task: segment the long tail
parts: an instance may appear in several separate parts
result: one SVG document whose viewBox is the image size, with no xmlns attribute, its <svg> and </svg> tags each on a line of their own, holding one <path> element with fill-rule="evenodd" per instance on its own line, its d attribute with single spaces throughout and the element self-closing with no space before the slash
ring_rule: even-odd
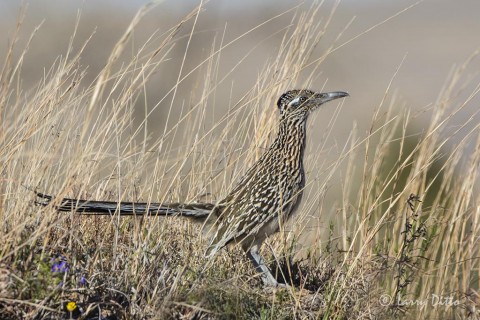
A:
<svg viewBox="0 0 480 320">
<path fill-rule="evenodd" d="M 215 204 L 207 203 L 192 203 L 188 204 L 174 203 L 165 204 L 159 203 L 120 202 L 104 201 L 94 201 L 78 199 L 64 198 L 56 208 L 58 211 L 67 212 L 74 211 L 84 215 L 111 215 L 115 213 L 126 216 L 138 215 L 155 216 L 183 216 L 195 219 L 202 220 L 206 219 L 213 208 Z M 49 205 L 54 198 L 53 196 L 37 192 L 36 195 L 44 200 L 36 203 L 43 206 Z"/>
</svg>

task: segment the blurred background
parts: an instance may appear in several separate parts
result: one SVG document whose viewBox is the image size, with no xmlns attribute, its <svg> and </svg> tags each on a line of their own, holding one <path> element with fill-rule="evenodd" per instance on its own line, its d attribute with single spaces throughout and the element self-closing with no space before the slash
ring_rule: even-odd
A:
<svg viewBox="0 0 480 320">
<path fill-rule="evenodd" d="M 450 1 L 446 0 L 425 0 L 381 25 L 342 46 L 327 57 L 313 86 L 316 89 L 348 91 L 352 97 L 346 104 L 340 117 L 367 125 L 373 109 L 378 106 L 395 71 L 405 59 L 392 85 L 410 108 L 418 109 L 434 103 L 453 67 L 463 64 L 480 46 L 480 2 L 475 0 Z M 146 1 L 135 0 L 121 1 L 106 0 L 90 1 L 77 0 L 61 1 L 27 1 L 0 1 L 0 28 L 1 32 L 0 53 L 2 59 L 14 31 L 22 3 L 26 3 L 27 15 L 21 30 L 21 41 L 27 41 L 34 28 L 41 25 L 30 46 L 23 67 L 23 79 L 26 89 L 38 82 L 59 56 L 65 53 L 79 14 L 80 22 L 74 42 L 79 46 L 93 33 L 93 37 L 82 55 L 82 64 L 88 67 L 87 79 L 93 81 L 99 70 L 104 66 L 113 46 L 127 27 L 136 12 Z M 226 43 L 258 25 L 295 7 L 308 10 L 311 3 L 294 1 L 262 1 L 244 0 L 240 1 L 214 0 L 206 3 L 199 17 L 188 53 L 184 74 L 197 65 L 210 53 L 214 39 Z M 259 73 L 268 61 L 275 58 L 282 34 L 277 32 L 290 23 L 294 14 L 294 9 L 258 28 L 223 50 L 220 69 L 220 78 L 242 59 L 249 50 L 256 47 L 231 74 L 225 82 L 226 95 L 217 99 L 225 99 L 225 104 L 231 103 L 253 85 Z M 324 1 L 322 18 L 327 19 L 333 7 L 338 5 L 318 49 L 319 55 L 343 32 L 338 44 L 346 42 L 415 3 L 415 1 L 371 1 L 344 0 L 338 2 Z M 148 13 L 135 32 L 135 42 L 139 46 L 155 32 L 164 33 L 198 5 L 198 1 L 167 1 L 160 1 L 158 6 Z M 151 102 L 160 100 L 176 81 L 188 38 L 184 37 L 176 44 L 161 72 L 150 81 L 148 95 Z M 349 125 L 334 127 L 336 138 L 349 134 Z M 467 72 L 468 76 L 478 76 L 479 64 L 477 60 Z M 184 87 L 193 89 L 194 77 L 190 77 Z M 192 23 L 179 32 L 186 35 L 191 31 Z M 162 115 L 156 113 L 156 117 L 161 122 Z"/>
<path fill-rule="evenodd" d="M 351 97 L 346 99 L 326 144 L 337 145 L 341 151 L 355 123 L 360 132 L 364 134 L 369 130 L 374 111 L 381 103 L 389 83 L 393 79 L 387 100 L 395 93 L 397 113 L 412 109 L 411 119 L 415 129 L 409 134 L 414 136 L 422 133 L 438 98 L 454 69 L 465 63 L 480 47 L 480 2 L 476 0 L 451 1 L 447 0 L 403 1 L 324 1 L 319 15 L 328 26 L 316 52 L 311 56 L 312 61 L 322 56 L 332 44 L 335 49 L 328 54 L 311 85 L 311 89 L 329 91 L 340 90 L 349 92 Z M 174 87 L 180 73 L 182 77 L 192 70 L 211 54 L 212 48 L 234 41 L 223 50 L 217 66 L 217 79 L 226 78 L 217 89 L 210 119 L 206 119 L 205 126 L 210 126 L 251 88 L 266 65 L 276 58 L 283 35 L 282 30 L 290 24 L 298 12 L 309 10 L 311 3 L 294 1 L 238 1 L 214 0 L 206 3 L 194 26 L 193 20 L 186 23 L 180 30 L 175 44 L 156 74 L 148 81 L 144 99 L 137 100 L 138 114 L 135 119 L 140 123 L 145 114 L 145 101 L 152 107 Z M 94 82 L 100 69 L 104 67 L 112 49 L 126 29 L 137 10 L 147 2 L 138 0 L 120 1 L 107 0 L 89 1 L 72 0 L 66 1 L 43 0 L 25 3 L 26 17 L 20 31 L 19 45 L 15 54 L 19 55 L 35 28 L 39 26 L 30 44 L 23 65 L 22 88 L 34 88 L 60 56 L 65 55 L 78 21 L 78 29 L 73 37 L 74 47 L 78 49 L 92 35 L 81 59 L 82 66 L 88 66 L 85 85 Z M 160 1 L 142 20 L 134 32 L 131 55 L 151 37 L 160 37 L 198 5 L 199 1 Z M 0 27 L 1 31 L 0 52 L 2 62 L 15 29 L 23 1 L 1 1 L 0 6 Z M 176 98 L 179 107 L 194 104 L 201 98 L 194 93 L 201 92 L 202 70 L 197 70 L 180 85 Z M 479 82 L 479 61 L 474 57 L 465 70 L 458 88 L 458 97 L 467 98 Z M 311 122 L 309 135 L 311 144 L 315 145 L 315 138 L 324 135 L 323 130 L 332 119 L 336 108 L 325 108 Z M 158 138 L 164 131 L 166 125 L 168 108 L 155 108 L 149 118 L 149 131 L 153 138 Z M 478 110 L 478 97 L 473 97 L 469 104 L 448 123 L 452 133 Z M 461 131 L 448 144 L 453 145 L 462 139 Z M 270 107 L 276 101 L 265 101 Z M 189 36 L 193 28 L 192 38 L 189 43 Z"/>
</svg>

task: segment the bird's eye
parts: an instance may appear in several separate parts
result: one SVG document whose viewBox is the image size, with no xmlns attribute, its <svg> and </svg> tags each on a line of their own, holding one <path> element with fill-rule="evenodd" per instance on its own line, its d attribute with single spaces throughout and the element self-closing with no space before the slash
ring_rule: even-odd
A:
<svg viewBox="0 0 480 320">
<path fill-rule="evenodd" d="M 306 97 L 301 97 L 300 99 L 300 103 L 303 103 L 307 100 Z"/>
</svg>

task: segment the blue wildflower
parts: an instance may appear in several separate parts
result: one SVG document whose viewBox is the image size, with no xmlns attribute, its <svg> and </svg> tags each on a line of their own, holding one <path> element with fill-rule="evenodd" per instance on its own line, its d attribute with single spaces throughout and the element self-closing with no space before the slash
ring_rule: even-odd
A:
<svg viewBox="0 0 480 320">
<path fill-rule="evenodd" d="M 86 280 L 85 276 L 82 275 L 79 281 L 79 286 L 86 286 L 87 284 L 87 278 Z"/>
<path fill-rule="evenodd" d="M 62 261 L 54 263 L 52 266 L 52 272 L 57 272 L 64 273 L 68 272 L 69 268 L 68 263 L 64 260 L 62 260 Z"/>
</svg>

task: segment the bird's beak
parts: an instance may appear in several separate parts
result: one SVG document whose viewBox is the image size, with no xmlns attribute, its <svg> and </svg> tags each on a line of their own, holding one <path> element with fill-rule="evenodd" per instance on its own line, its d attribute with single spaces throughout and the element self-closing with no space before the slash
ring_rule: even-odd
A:
<svg viewBox="0 0 480 320">
<path fill-rule="evenodd" d="M 320 105 L 335 99 L 342 98 L 349 96 L 349 94 L 345 92 L 339 91 L 336 92 L 322 93 L 315 94 L 314 99 L 315 105 L 319 106 Z"/>
</svg>

